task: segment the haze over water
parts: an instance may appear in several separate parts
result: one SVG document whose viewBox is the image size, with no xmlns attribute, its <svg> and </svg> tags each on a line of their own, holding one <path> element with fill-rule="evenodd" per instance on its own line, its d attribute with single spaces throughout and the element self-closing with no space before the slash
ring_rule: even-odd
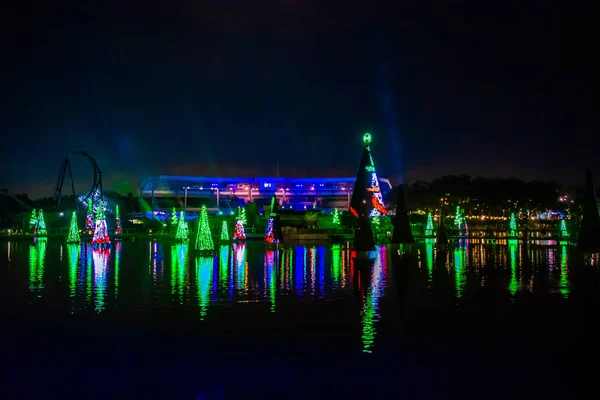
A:
<svg viewBox="0 0 600 400">
<path fill-rule="evenodd" d="M 214 257 L 200 257 L 191 246 L 153 240 L 116 242 L 107 250 L 92 249 L 89 244 L 67 245 L 56 239 L 35 242 L 1 242 L 2 314 L 9 327 L 15 375 L 43 367 L 38 383 L 27 390 L 74 392 L 97 380 L 110 395 L 135 386 L 139 392 L 181 394 L 190 398 L 206 392 L 241 398 L 254 398 L 258 393 L 303 398 L 328 391 L 333 397 L 371 395 L 393 389 L 404 393 L 437 394 L 459 389 L 453 375 L 469 372 L 469 386 L 498 383 L 493 379 L 508 379 L 523 390 L 531 389 L 533 380 L 546 374 L 544 368 L 559 367 L 558 360 L 569 353 L 566 341 L 572 339 L 580 316 L 582 300 L 572 281 L 582 258 L 569 246 L 526 246 L 513 240 L 506 244 L 461 243 L 447 252 L 439 252 L 431 242 L 399 247 L 379 246 L 372 261 L 353 260 L 353 252 L 343 245 L 285 246 L 269 251 L 262 242 L 221 246 Z M 355 384 L 371 377 L 379 377 L 376 385 Z M 72 385 L 65 385 L 64 374 L 69 374 Z M 309 379 L 300 389 L 292 386 Z"/>
</svg>

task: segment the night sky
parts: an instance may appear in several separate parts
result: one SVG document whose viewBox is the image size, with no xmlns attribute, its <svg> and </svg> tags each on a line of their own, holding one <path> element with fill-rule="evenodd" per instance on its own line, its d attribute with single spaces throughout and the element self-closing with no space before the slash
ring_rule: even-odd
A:
<svg viewBox="0 0 600 400">
<path fill-rule="evenodd" d="M 2 106 L 0 112 L 5 168 L 0 176 L 0 187 L 50 197 L 62 159 L 73 150 L 86 150 L 95 156 L 104 174 L 105 188 L 126 192 L 135 190 L 140 178 L 151 173 L 243 176 L 275 175 L 278 161 L 281 176 L 354 176 L 360 158 L 362 133 L 369 130 L 374 136 L 372 150 L 379 173 L 399 183 L 400 176 L 409 181 L 459 173 L 529 179 L 555 179 L 565 183 L 581 183 L 585 164 L 600 170 L 596 150 L 580 141 L 595 132 L 589 122 L 569 112 L 576 108 L 566 87 L 560 62 L 560 2 L 459 2 L 417 1 L 418 5 L 386 6 L 364 1 L 329 2 L 313 0 L 125 1 L 32 2 L 37 5 L 15 5 L 3 11 Z M 84 160 L 76 160 L 81 179 L 91 180 L 91 169 Z"/>
</svg>

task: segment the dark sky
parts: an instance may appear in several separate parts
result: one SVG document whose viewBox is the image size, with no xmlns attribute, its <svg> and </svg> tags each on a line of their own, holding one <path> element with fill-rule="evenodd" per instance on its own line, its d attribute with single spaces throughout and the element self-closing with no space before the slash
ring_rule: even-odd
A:
<svg viewBox="0 0 600 400">
<path fill-rule="evenodd" d="M 106 187 L 126 191 L 136 187 L 140 177 L 152 173 L 246 175 L 275 175 L 278 160 L 281 175 L 354 175 L 360 158 L 362 132 L 373 132 L 372 150 L 380 175 L 412 181 L 453 173 L 489 176 L 515 176 L 527 179 L 556 179 L 566 183 L 582 181 L 585 162 L 597 152 L 580 142 L 593 128 L 567 112 L 573 102 L 566 101 L 560 50 L 560 2 L 448 2 L 424 0 L 407 5 L 388 5 L 402 2 L 289 0 L 147 1 L 123 1 L 34 2 L 3 11 L 2 107 L 0 111 L 0 128 L 4 137 L 2 155 L 9 168 L 0 174 L 0 186 L 39 195 L 51 195 L 61 161 L 71 151 L 86 150 L 95 156 L 103 172 Z M 91 180 L 91 170 L 84 160 L 76 160 L 81 179 Z M 600 166 L 595 156 L 587 165 Z"/>
</svg>

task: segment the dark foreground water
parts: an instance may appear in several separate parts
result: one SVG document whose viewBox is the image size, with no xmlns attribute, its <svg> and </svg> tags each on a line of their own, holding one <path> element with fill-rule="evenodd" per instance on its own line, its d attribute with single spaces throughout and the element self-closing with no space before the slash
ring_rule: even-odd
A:
<svg viewBox="0 0 600 400">
<path fill-rule="evenodd" d="M 379 247 L 372 260 L 353 260 L 353 252 L 341 246 L 287 246 L 268 251 L 263 243 L 223 246 L 215 257 L 201 257 L 186 245 L 155 241 L 117 242 L 108 250 L 93 250 L 89 244 L 69 245 L 50 239 L 46 242 L 0 242 L 0 281 L 3 348 L 2 398 L 162 398 L 166 399 L 251 398 L 532 398 L 575 393 L 598 378 L 599 255 L 581 255 L 569 246 L 525 246 L 516 242 L 488 245 L 464 243 L 443 253 L 430 244 Z"/>
</svg>

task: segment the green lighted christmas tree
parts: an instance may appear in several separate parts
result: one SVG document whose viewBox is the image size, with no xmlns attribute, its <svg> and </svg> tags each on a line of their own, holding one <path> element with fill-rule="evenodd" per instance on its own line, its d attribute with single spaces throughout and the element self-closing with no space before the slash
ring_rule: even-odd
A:
<svg viewBox="0 0 600 400">
<path fill-rule="evenodd" d="M 508 236 L 511 237 L 516 237 L 518 236 L 517 225 L 514 213 L 511 213 L 510 219 L 509 222 L 509 229 Z"/>
<path fill-rule="evenodd" d="M 238 208 L 237 219 L 242 221 L 242 224 L 247 225 L 247 221 L 245 209 L 246 208 L 238 206 Z"/>
<path fill-rule="evenodd" d="M 40 209 L 38 215 L 38 229 L 37 227 L 36 235 L 42 236 L 46 236 L 47 235 L 47 231 L 43 213 L 43 210 Z"/>
<path fill-rule="evenodd" d="M 33 209 L 30 217 L 30 221 L 29 223 L 34 229 L 37 227 L 38 223 L 38 213 L 36 209 Z"/>
<path fill-rule="evenodd" d="M 100 201 L 97 208 L 95 218 L 95 224 L 93 236 L 92 240 L 92 244 L 104 246 L 110 244 L 110 239 L 108 233 L 104 206 L 104 202 Z"/>
<path fill-rule="evenodd" d="M 431 212 L 429 212 L 427 217 L 427 221 L 425 229 L 425 236 L 426 236 L 430 237 L 434 235 L 434 229 L 433 220 Z"/>
<path fill-rule="evenodd" d="M 213 242 L 209 224 L 207 210 L 205 205 L 203 205 L 201 211 L 198 224 L 198 228 L 195 246 L 196 250 L 207 252 L 214 251 L 214 244 Z"/>
<path fill-rule="evenodd" d="M 178 222 L 177 230 L 175 238 L 183 242 L 183 241 L 187 241 L 189 236 L 189 231 L 188 224 L 185 220 L 185 215 L 184 211 L 181 211 L 180 214 Z"/>
<path fill-rule="evenodd" d="M 115 207 L 115 235 L 121 235 L 122 233 L 122 229 L 120 217 L 119 207 L 118 203 Z"/>
<path fill-rule="evenodd" d="M 460 236 L 466 234 L 466 219 L 462 210 L 458 205 L 456 209 L 454 224 L 455 228 Z"/>
<path fill-rule="evenodd" d="M 566 222 L 563 218 L 563 220 L 561 220 L 560 229 L 560 233 L 561 239 L 563 239 L 564 240 L 569 238 L 569 234 L 566 226 Z"/>
<path fill-rule="evenodd" d="M 172 210 L 170 218 L 170 223 L 171 227 L 175 228 L 178 224 L 177 212 L 176 211 L 175 207 L 173 207 Z"/>
<path fill-rule="evenodd" d="M 341 225 L 340 214 L 337 208 L 334 209 L 333 220 L 333 224 L 335 227 L 339 227 Z"/>
<path fill-rule="evenodd" d="M 225 219 L 222 224 L 220 240 L 222 241 L 220 242 L 227 242 L 230 240 L 229 237 L 227 221 Z"/>
<path fill-rule="evenodd" d="M 80 236 L 78 228 L 77 220 L 77 216 L 75 211 L 73 211 L 71 220 L 70 225 L 70 227 L 67 239 L 67 243 L 71 244 L 80 242 Z"/>
</svg>

